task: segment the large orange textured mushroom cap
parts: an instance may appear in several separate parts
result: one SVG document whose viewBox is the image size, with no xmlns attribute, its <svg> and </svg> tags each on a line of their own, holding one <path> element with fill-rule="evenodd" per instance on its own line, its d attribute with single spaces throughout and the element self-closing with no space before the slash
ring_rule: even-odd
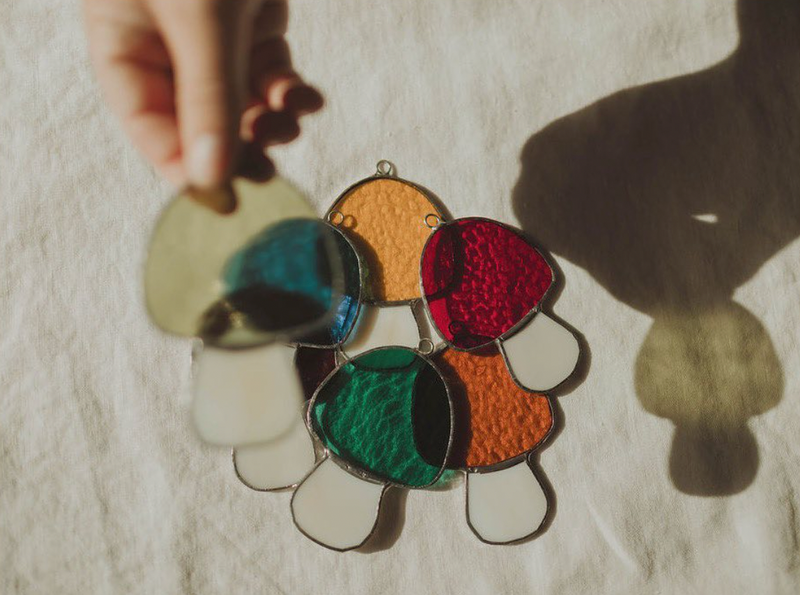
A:
<svg viewBox="0 0 800 595">
<path fill-rule="evenodd" d="M 454 439 L 448 466 L 454 468 L 474 468 L 495 465 L 519 456 L 535 448 L 549 435 L 553 425 L 553 415 L 549 398 L 544 394 L 527 392 L 516 385 L 508 371 L 502 356 L 495 344 L 470 352 L 447 349 L 435 355 L 433 359 L 449 387 L 455 415 Z"/>
</svg>

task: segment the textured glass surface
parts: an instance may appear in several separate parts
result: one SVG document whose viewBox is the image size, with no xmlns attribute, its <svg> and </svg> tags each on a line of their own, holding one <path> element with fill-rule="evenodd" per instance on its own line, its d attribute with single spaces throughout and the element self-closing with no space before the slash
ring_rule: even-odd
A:
<svg viewBox="0 0 800 595">
<path fill-rule="evenodd" d="M 369 275 L 365 281 L 365 301 L 370 302 L 383 302 L 394 303 L 420 298 L 418 269 L 422 249 L 431 232 L 424 219 L 430 214 L 442 219 L 443 215 L 427 195 L 413 185 L 398 179 L 384 178 L 374 178 L 359 184 L 347 191 L 331 209 L 342 214 L 341 230 L 353 241 L 360 255 L 364 258 Z"/>
<path fill-rule="evenodd" d="M 435 481 L 441 473 L 448 454 L 451 432 L 450 406 L 446 386 L 436 369 L 410 349 L 389 347 L 366 353 L 343 365 L 320 389 L 310 413 L 312 428 L 324 445 L 338 457 L 380 479 L 411 487 L 423 487 Z"/>
<path fill-rule="evenodd" d="M 230 325 L 235 324 L 243 317 L 247 325 L 260 331 L 277 332 L 287 328 L 294 328 L 325 317 L 332 308 L 334 297 L 326 242 L 331 240 L 329 226 L 316 219 L 291 219 L 274 224 L 260 233 L 241 249 L 232 255 L 223 269 L 222 276 L 224 286 L 222 316 L 216 316 L 218 309 L 209 309 L 201 333 L 205 337 L 214 337 L 226 334 Z M 229 316 L 228 308 L 236 312 L 237 316 Z"/>
<path fill-rule="evenodd" d="M 502 355 L 496 345 L 490 345 L 481 349 L 468 352 L 448 348 L 434 355 L 433 360 L 449 387 L 455 419 L 454 436 L 448 466 L 454 468 L 471 468 L 491 466 L 512 459 L 533 449 L 545 440 L 553 427 L 553 415 L 549 398 L 544 394 L 528 392 L 518 387 L 509 374 Z"/>
<path fill-rule="evenodd" d="M 314 217 L 313 211 L 303 196 L 282 178 L 260 184 L 237 178 L 230 189 L 210 193 L 186 192 L 173 199 L 163 212 L 152 237 L 145 269 L 145 290 L 148 309 L 155 323 L 166 331 L 185 336 L 200 336 L 209 343 L 227 347 L 239 347 L 257 345 L 301 332 L 306 333 L 328 323 L 336 302 L 333 298 L 342 290 L 342 266 L 332 237 L 319 230 L 321 224 L 310 225 L 304 236 L 305 243 L 283 236 L 279 242 L 269 242 L 270 227 L 289 219 Z M 206 205 L 225 202 L 218 195 L 231 192 L 236 201 L 232 212 L 222 213 Z M 279 251 L 293 270 L 280 276 Z M 296 253 L 292 253 L 301 243 L 304 247 Z M 258 272 L 258 264 L 266 268 Z M 285 249 L 275 249 L 281 243 Z"/>
<path fill-rule="evenodd" d="M 471 349 L 485 345 L 500 337 L 523 319 L 537 305 L 552 283 L 552 270 L 542 255 L 519 233 L 496 222 L 474 218 L 456 220 L 439 227 L 429 241 L 422 256 L 421 271 L 423 289 L 432 320 L 443 337 L 454 346 L 463 349 Z"/>
<path fill-rule="evenodd" d="M 341 344 L 348 337 L 358 317 L 362 283 L 359 259 L 352 244 L 338 229 L 328 226 L 335 242 L 343 269 L 344 283 L 343 291 L 338 296 L 338 304 L 334 311 L 333 317 L 328 326 L 299 339 L 298 343 L 321 346 L 335 346 Z"/>
</svg>

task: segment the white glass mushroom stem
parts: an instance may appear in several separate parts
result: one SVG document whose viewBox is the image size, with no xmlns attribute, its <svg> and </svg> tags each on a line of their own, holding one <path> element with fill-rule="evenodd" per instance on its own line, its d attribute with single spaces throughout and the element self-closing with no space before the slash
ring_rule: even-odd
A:
<svg viewBox="0 0 800 595">
<path fill-rule="evenodd" d="M 485 542 L 503 544 L 523 539 L 535 533 L 541 526 L 547 514 L 547 498 L 531 467 L 525 460 L 512 466 L 498 471 L 467 474 L 466 488 L 467 494 L 467 516 L 469 525 L 475 534 Z"/>
<path fill-rule="evenodd" d="M 500 346 L 509 369 L 519 386 L 530 391 L 547 391 L 559 385 L 571 375 L 577 364 L 579 356 L 579 344 L 573 333 L 550 317 L 540 311 L 522 328 L 510 337 L 501 341 Z"/>
<path fill-rule="evenodd" d="M 265 491 L 283 489 L 297 485 L 315 464 L 315 455 L 314 444 L 302 418 L 299 414 L 296 422 L 289 432 L 269 442 L 241 447 L 234 450 L 233 459 L 237 475 L 244 484 L 253 489 Z"/>
<path fill-rule="evenodd" d="M 380 307 L 374 306 L 362 306 L 359 317 L 348 341 L 344 344 L 343 349 L 349 358 L 374 348 L 390 345 L 414 348 L 418 346 L 420 339 L 419 327 L 411 307 L 405 304 L 404 305 Z"/>
<path fill-rule="evenodd" d="M 273 344 L 265 347 L 234 351 L 211 348 L 204 349 L 197 358 L 193 391 L 192 412 L 196 428 L 202 439 L 211 444 L 236 447 L 270 441 L 290 431 L 302 414 L 303 392 L 293 364 L 294 349 L 283 345 Z"/>
<path fill-rule="evenodd" d="M 295 524 L 305 535 L 325 547 L 342 551 L 357 548 L 367 541 L 374 529 L 377 521 L 382 496 L 387 486 L 363 480 L 346 471 L 327 457 L 302 481 L 293 494 L 291 506 Z"/>
</svg>

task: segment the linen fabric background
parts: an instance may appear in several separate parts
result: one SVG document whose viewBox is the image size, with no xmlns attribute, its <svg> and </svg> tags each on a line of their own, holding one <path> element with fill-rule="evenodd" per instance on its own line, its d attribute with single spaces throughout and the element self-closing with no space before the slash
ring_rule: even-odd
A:
<svg viewBox="0 0 800 595">
<path fill-rule="evenodd" d="M 537 459 L 555 503 L 545 532 L 523 545 L 484 546 L 466 526 L 463 485 L 390 497 L 378 540 L 365 552 L 334 553 L 305 539 L 292 525 L 288 494 L 261 494 L 245 488 L 234 476 L 229 452 L 200 444 L 188 417 L 191 342 L 165 336 L 152 327 L 142 306 L 142 264 L 149 233 L 170 192 L 129 145 L 104 106 L 90 71 L 78 3 L 73 0 L 0 0 L 0 593 L 686 593 L 800 593 L 799 501 L 800 337 L 800 68 L 798 3 L 787 0 L 417 1 L 298 0 L 292 4 L 291 37 L 297 65 L 328 97 L 325 112 L 306 120 L 302 139 L 275 152 L 279 170 L 308 193 L 321 213 L 348 184 L 372 173 L 378 158 L 391 159 L 401 175 L 432 189 L 456 216 L 477 215 L 519 225 L 551 251 L 563 277 L 560 295 L 548 306 L 584 335 L 583 371 L 558 400 L 559 430 Z"/>
</svg>

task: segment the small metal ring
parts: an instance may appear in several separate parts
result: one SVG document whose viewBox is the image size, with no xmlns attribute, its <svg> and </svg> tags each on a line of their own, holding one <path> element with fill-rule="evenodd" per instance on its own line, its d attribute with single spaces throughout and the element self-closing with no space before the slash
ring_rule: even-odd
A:
<svg viewBox="0 0 800 595">
<path fill-rule="evenodd" d="M 351 360 L 350 356 L 340 347 L 342 346 L 337 346 L 334 351 L 334 360 L 336 367 L 342 366 L 350 362 Z"/>
<path fill-rule="evenodd" d="M 430 355 L 434 350 L 435 346 L 432 340 L 428 338 L 422 338 L 419 342 L 417 349 L 418 352 L 424 355 Z"/>
<path fill-rule="evenodd" d="M 439 227 L 442 223 L 440 216 L 434 213 L 429 213 L 424 217 L 424 221 L 425 225 L 431 229 L 435 229 Z M 432 224 L 431 220 L 435 221 Z"/>
<path fill-rule="evenodd" d="M 376 168 L 376 175 L 383 176 L 395 176 L 395 168 L 393 164 L 389 161 L 385 159 L 378 161 Z"/>
<path fill-rule="evenodd" d="M 343 223 L 345 219 L 345 215 L 341 211 L 333 210 L 328 215 L 328 222 L 337 227 Z"/>
</svg>

